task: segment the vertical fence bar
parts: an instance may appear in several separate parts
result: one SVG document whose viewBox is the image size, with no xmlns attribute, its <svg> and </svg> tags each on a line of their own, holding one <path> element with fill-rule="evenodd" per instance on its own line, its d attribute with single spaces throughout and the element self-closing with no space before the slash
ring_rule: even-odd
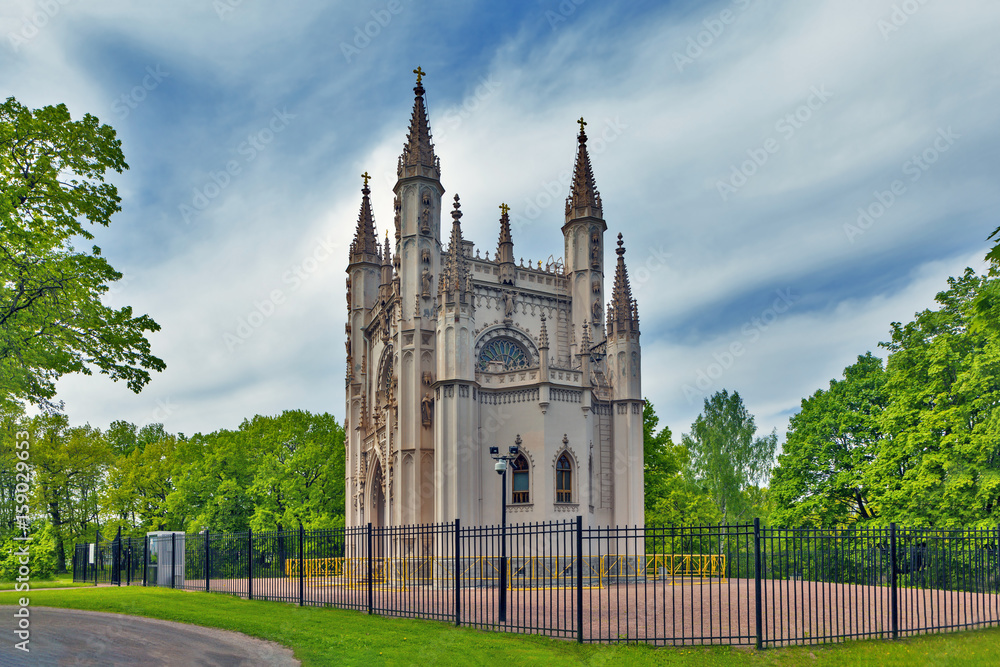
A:
<svg viewBox="0 0 1000 667">
<path fill-rule="evenodd" d="M 147 568 L 149 557 L 149 537 L 147 534 L 144 538 L 143 561 L 143 587 L 147 586 L 148 576 L 147 572 Z"/>
<path fill-rule="evenodd" d="M 460 551 L 461 546 L 460 531 L 460 519 L 456 518 L 454 522 L 454 587 L 455 623 L 456 627 L 460 625 L 461 621 L 460 604 L 461 606 L 461 592 L 460 594 L 461 579 L 460 566 L 461 568 Z"/>
<path fill-rule="evenodd" d="M 304 606 L 304 527 L 300 521 L 299 538 L 299 606 Z"/>
<path fill-rule="evenodd" d="M 890 610 L 891 634 L 893 639 L 898 639 L 898 600 L 897 577 L 897 532 L 895 523 L 890 523 Z"/>
<path fill-rule="evenodd" d="M 759 651 L 763 646 L 762 603 L 761 570 L 760 527 L 760 519 L 755 517 L 753 526 L 754 533 L 755 603 L 756 647 Z"/>
<path fill-rule="evenodd" d="M 577 562 L 576 575 L 576 611 L 577 643 L 583 643 L 584 636 L 583 627 L 583 554 L 582 515 L 577 515 L 576 520 L 576 558 Z"/>
<path fill-rule="evenodd" d="M 172 532 L 171 535 L 171 588 L 175 588 L 175 566 L 176 544 L 176 533 Z"/>
<path fill-rule="evenodd" d="M 367 550 L 366 554 L 367 558 L 367 607 L 369 616 L 373 613 L 373 546 L 372 523 L 368 521 L 367 528 Z"/>
<path fill-rule="evenodd" d="M 210 591 L 210 534 L 209 529 L 206 528 L 204 535 L 204 562 L 205 588 L 206 592 Z"/>
<path fill-rule="evenodd" d="M 253 581 L 253 565 L 252 550 L 253 546 L 252 529 L 248 527 L 248 540 L 247 563 L 248 595 L 248 599 L 253 600 L 253 591 L 252 587 Z"/>
</svg>

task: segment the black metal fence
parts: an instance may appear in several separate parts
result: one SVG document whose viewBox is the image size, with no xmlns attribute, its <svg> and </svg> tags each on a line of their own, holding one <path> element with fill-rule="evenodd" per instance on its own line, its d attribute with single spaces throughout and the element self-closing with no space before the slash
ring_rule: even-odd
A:
<svg viewBox="0 0 1000 667">
<path fill-rule="evenodd" d="M 901 636 L 1000 624 L 1000 529 L 902 529 L 895 526 L 836 530 L 766 528 L 759 523 L 698 527 L 584 527 L 579 516 L 573 521 L 464 528 L 459 522 L 429 525 L 232 533 L 165 533 L 76 545 L 73 563 L 74 581 L 126 585 L 161 586 L 228 593 L 249 598 L 353 609 L 375 614 L 436 619 L 484 629 L 545 634 L 585 642 L 645 642 L 661 645 L 734 644 L 760 647 Z"/>
</svg>

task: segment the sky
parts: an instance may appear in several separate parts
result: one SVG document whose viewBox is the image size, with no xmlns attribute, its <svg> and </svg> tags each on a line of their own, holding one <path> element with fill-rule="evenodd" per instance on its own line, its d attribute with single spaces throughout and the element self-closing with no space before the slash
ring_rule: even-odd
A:
<svg viewBox="0 0 1000 667">
<path fill-rule="evenodd" d="M 481 249 L 496 252 L 499 202 L 510 204 L 516 256 L 535 261 L 561 257 L 563 212 L 580 116 L 587 119 L 591 158 L 610 234 L 622 233 L 642 330 L 643 391 L 675 438 L 688 431 L 706 398 L 722 388 L 740 393 L 762 432 L 784 432 L 802 400 L 841 375 L 844 367 L 889 338 L 890 322 L 908 322 L 969 265 L 981 273 L 1000 202 L 997 162 L 1000 151 L 1000 3 L 990 0 L 856 0 L 685 2 L 598 2 L 587 0 L 438 3 L 398 0 L 369 2 L 208 0 L 154 3 L 117 0 L 5 0 L 0 5 L 0 93 L 33 108 L 65 102 L 75 119 L 89 112 L 116 129 L 130 169 L 113 178 L 123 202 L 110 227 L 93 230 L 106 258 L 125 276 L 107 295 L 107 304 L 151 315 L 163 329 L 150 336 L 153 352 L 168 364 L 139 395 L 103 376 L 66 376 L 56 386 L 71 422 L 104 428 L 113 420 L 164 424 L 168 431 L 189 434 L 237 427 L 244 418 L 298 408 L 344 416 L 345 267 L 358 213 L 362 172 L 369 171 L 378 236 L 392 223 L 392 188 L 413 102 L 414 67 L 422 67 L 430 122 L 446 190 L 462 196 L 464 235 Z M 614 243 L 607 243 L 605 263 L 612 266 Z"/>
</svg>

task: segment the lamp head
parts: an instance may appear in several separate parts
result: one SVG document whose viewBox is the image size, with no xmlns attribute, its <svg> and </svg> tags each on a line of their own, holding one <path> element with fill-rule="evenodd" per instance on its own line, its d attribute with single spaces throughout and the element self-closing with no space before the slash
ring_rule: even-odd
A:
<svg viewBox="0 0 1000 667">
<path fill-rule="evenodd" d="M 506 471 L 507 467 L 507 460 L 501 459 L 496 462 L 495 467 L 496 472 L 502 475 Z"/>
<path fill-rule="evenodd" d="M 499 453 L 499 448 L 496 446 L 492 446 L 489 448 L 489 452 L 491 456 L 497 456 Z"/>
<path fill-rule="evenodd" d="M 515 457 L 518 455 L 519 451 L 519 447 L 517 445 L 513 445 L 509 447 L 509 452 L 511 456 Z"/>
</svg>

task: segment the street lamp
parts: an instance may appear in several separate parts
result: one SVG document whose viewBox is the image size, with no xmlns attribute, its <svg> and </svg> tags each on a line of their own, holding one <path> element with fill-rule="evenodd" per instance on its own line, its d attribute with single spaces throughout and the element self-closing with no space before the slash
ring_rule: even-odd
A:
<svg viewBox="0 0 1000 667">
<path fill-rule="evenodd" d="M 509 447 L 509 454 L 501 455 L 497 446 L 491 446 L 489 450 L 492 458 L 496 461 L 495 470 L 501 476 L 502 484 L 502 511 L 501 534 L 501 556 L 499 577 L 501 582 L 499 604 L 499 622 L 506 622 L 507 565 L 506 552 L 506 513 L 507 497 L 506 473 L 509 463 L 519 455 L 519 450 L 522 443 L 519 433 L 515 440 L 515 444 Z"/>
</svg>

